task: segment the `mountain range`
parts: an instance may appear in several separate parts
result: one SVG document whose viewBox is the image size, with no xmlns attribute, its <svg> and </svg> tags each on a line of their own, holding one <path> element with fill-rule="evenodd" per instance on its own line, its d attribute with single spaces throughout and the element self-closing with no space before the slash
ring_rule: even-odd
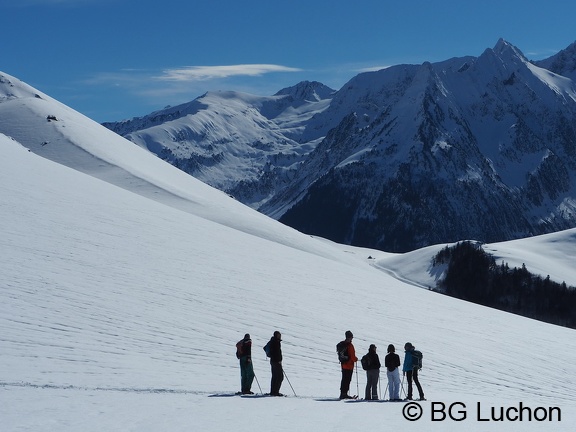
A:
<svg viewBox="0 0 576 432">
<path fill-rule="evenodd" d="M 341 370 L 335 347 L 351 329 L 358 358 L 374 343 L 382 360 L 390 343 L 401 357 L 407 340 L 425 354 L 420 378 L 428 401 L 418 402 L 423 414 L 419 426 L 430 432 L 466 429 L 471 432 L 520 430 L 524 432 L 573 431 L 576 406 L 572 377 L 576 376 L 576 341 L 574 331 L 449 297 L 430 290 L 443 275 L 446 267 L 433 265 L 433 257 L 447 245 L 435 245 L 402 254 L 348 246 L 301 233 L 258 212 L 185 173 L 15 77 L 0 72 L 0 263 L 0 415 L 2 431 L 67 432 L 136 431 L 141 432 L 205 430 L 246 432 L 256 430 L 329 432 L 337 429 L 370 430 L 406 428 L 406 411 L 416 409 L 414 403 L 389 403 L 383 367 L 378 402 L 338 401 Z M 499 261 L 576 286 L 574 259 L 576 228 L 541 236 L 481 246 Z M 276 329 L 282 332 L 284 381 L 281 390 L 288 398 L 262 397 L 270 388 L 270 364 L 262 348 Z M 252 359 L 256 376 L 251 397 L 233 395 L 241 386 L 235 343 L 248 332 L 253 340 Z M 350 392 L 363 395 L 367 376 L 357 367 Z M 441 406 L 460 420 L 441 419 Z"/>
<path fill-rule="evenodd" d="M 229 194 L 244 203 L 299 230 L 347 244 L 400 252 L 465 238 L 488 242 L 509 240 L 576 227 L 576 43 L 546 60 L 530 62 L 519 49 L 503 39 L 477 57 L 468 56 L 418 65 L 399 65 L 355 76 L 337 92 L 318 82 L 303 82 L 265 98 L 236 92 L 210 92 L 187 104 L 168 108 L 143 117 L 104 125 L 193 176 Z"/>
</svg>

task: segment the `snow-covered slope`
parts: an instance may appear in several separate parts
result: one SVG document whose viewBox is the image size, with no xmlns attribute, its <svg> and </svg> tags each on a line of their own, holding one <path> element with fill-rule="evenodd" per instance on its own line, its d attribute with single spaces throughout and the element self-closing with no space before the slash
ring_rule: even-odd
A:
<svg viewBox="0 0 576 432">
<path fill-rule="evenodd" d="M 162 203 L 265 238 L 280 235 L 273 240 L 300 248 L 302 239 L 297 232 L 288 227 L 279 231 L 270 227 L 277 227 L 277 223 L 177 169 L 148 152 L 77 112 L 15 78 L 5 73 L 0 73 L 0 133 L 13 138 L 36 154 L 132 191 Z M 310 242 L 317 245 L 319 254 L 332 253 L 317 242 Z M 254 224 L 254 218 L 260 221 Z"/>
<path fill-rule="evenodd" d="M 314 143 L 323 136 L 321 132 L 307 127 L 310 119 L 327 108 L 334 91 L 320 83 L 306 81 L 292 87 L 283 89 L 273 96 L 263 97 L 237 92 L 210 92 L 189 103 L 165 109 L 144 117 L 116 123 L 104 123 L 107 127 L 197 178 L 236 197 L 243 202 L 257 208 L 271 196 L 290 176 L 294 169 L 314 147 Z"/>
<path fill-rule="evenodd" d="M 471 431 L 529 431 L 572 431 L 576 408 L 573 390 L 576 373 L 576 340 L 572 331 L 452 299 L 406 283 L 370 265 L 365 250 L 350 249 L 298 233 L 243 207 L 233 200 L 162 163 L 141 149 L 90 126 L 81 117 L 41 95 L 31 99 L 9 97 L 1 101 L 2 119 L 12 111 L 5 104 L 41 117 L 39 122 L 11 124 L 13 134 L 31 141 L 23 143 L 0 133 L 0 218 L 3 228 L 0 235 L 0 415 L 3 431 L 150 431 L 229 430 L 322 431 L 413 427 L 402 417 L 403 404 L 361 404 L 332 401 L 339 391 L 340 372 L 334 347 L 348 328 L 354 332 L 357 352 L 363 354 L 371 342 L 378 345 L 381 359 L 389 342 L 399 349 L 409 340 L 426 354 L 421 378 L 428 401 L 421 404 L 425 413 L 418 426 L 429 431 L 460 431 L 462 422 L 431 422 L 432 403 L 465 403 L 470 412 L 464 426 Z M 255 391 L 269 391 L 269 368 L 261 348 L 275 329 L 282 331 L 286 379 L 281 390 L 295 398 L 245 398 L 224 396 L 239 389 L 239 374 L 234 345 L 247 331 L 254 341 Z M 561 422 L 483 422 L 475 417 L 480 402 L 483 416 L 490 416 L 490 407 L 560 407 Z M 360 369 L 351 391 L 362 393 L 365 379 Z M 36 146 L 37 132 L 49 137 L 49 144 Z M 45 125 L 47 115 L 59 118 Z M 544 256 L 547 243 L 540 243 Z"/>
<path fill-rule="evenodd" d="M 570 45 L 570 46 L 549 58 L 539 61 L 533 62 L 538 66 L 551 71 L 557 74 L 576 80 L 576 41 Z"/>
<path fill-rule="evenodd" d="M 530 273 L 545 278 L 549 276 L 551 280 L 560 283 L 564 282 L 570 286 L 576 286 L 576 273 L 574 269 L 574 263 L 576 259 L 576 229 L 570 229 L 554 233 L 528 238 L 496 243 L 483 244 L 481 249 L 493 256 L 498 264 L 505 263 L 511 268 L 520 268 L 524 265 Z M 445 276 L 443 265 L 434 266 L 432 262 L 434 257 L 444 248 L 454 244 L 439 244 L 400 254 L 389 253 L 368 249 L 339 246 L 344 250 L 353 251 L 360 256 L 370 256 L 372 265 L 408 283 L 428 289 L 433 289 L 437 287 L 437 282 Z"/>
</svg>

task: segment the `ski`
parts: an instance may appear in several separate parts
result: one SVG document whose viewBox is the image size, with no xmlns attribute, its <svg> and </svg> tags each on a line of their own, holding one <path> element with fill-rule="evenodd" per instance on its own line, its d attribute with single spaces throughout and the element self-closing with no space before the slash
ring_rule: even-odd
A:
<svg viewBox="0 0 576 432">
<path fill-rule="evenodd" d="M 362 399 L 355 398 L 357 399 L 350 399 L 346 400 L 346 402 L 353 403 L 358 403 L 362 402 L 369 403 L 383 403 L 388 402 L 388 400 L 376 399 L 366 399 L 360 398 Z"/>
<path fill-rule="evenodd" d="M 269 393 L 261 394 L 263 393 L 255 394 L 253 393 L 249 394 L 239 392 L 235 394 L 238 395 L 243 398 L 251 398 L 276 397 L 289 397 L 286 395 L 282 394 L 276 395 L 272 395 Z"/>
<path fill-rule="evenodd" d="M 344 398 L 340 398 L 339 400 L 350 401 L 354 400 L 358 400 L 358 395 L 354 395 L 352 396 L 348 396 Z"/>
<path fill-rule="evenodd" d="M 238 393 L 214 393 L 216 394 L 212 394 L 208 395 L 208 397 L 217 398 L 234 397 L 238 395 Z"/>
</svg>

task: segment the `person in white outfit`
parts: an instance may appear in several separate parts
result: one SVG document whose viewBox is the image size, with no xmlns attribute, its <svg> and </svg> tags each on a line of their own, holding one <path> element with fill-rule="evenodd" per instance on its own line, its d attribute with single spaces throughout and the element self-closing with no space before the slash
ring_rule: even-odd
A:
<svg viewBox="0 0 576 432">
<path fill-rule="evenodd" d="M 388 385 L 389 393 L 389 397 L 391 401 L 400 401 L 400 391 L 401 383 L 399 371 L 399 366 L 401 365 L 400 358 L 395 352 L 395 348 L 394 345 L 390 344 L 387 349 L 388 353 L 385 358 L 385 366 L 387 370 Z"/>
</svg>

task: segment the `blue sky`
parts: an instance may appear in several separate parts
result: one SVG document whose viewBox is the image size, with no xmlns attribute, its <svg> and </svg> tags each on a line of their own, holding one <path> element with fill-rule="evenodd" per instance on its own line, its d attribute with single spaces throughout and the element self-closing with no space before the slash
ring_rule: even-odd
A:
<svg viewBox="0 0 576 432">
<path fill-rule="evenodd" d="M 573 0 L 557 1 L 484 0 L 477 2 L 458 0 L 333 0 L 327 1 L 305 0 L 38 0 L 0 0 L 0 36 L 1 43 L 0 70 L 22 80 L 99 122 L 120 120 L 146 114 L 164 107 L 189 101 L 210 90 L 237 90 L 267 96 L 303 80 L 318 80 L 337 90 L 360 71 L 403 63 L 417 64 L 468 55 L 479 56 L 486 48 L 492 48 L 501 37 L 518 47 L 529 59 L 547 58 L 576 41 L 576 4 Z"/>
</svg>

